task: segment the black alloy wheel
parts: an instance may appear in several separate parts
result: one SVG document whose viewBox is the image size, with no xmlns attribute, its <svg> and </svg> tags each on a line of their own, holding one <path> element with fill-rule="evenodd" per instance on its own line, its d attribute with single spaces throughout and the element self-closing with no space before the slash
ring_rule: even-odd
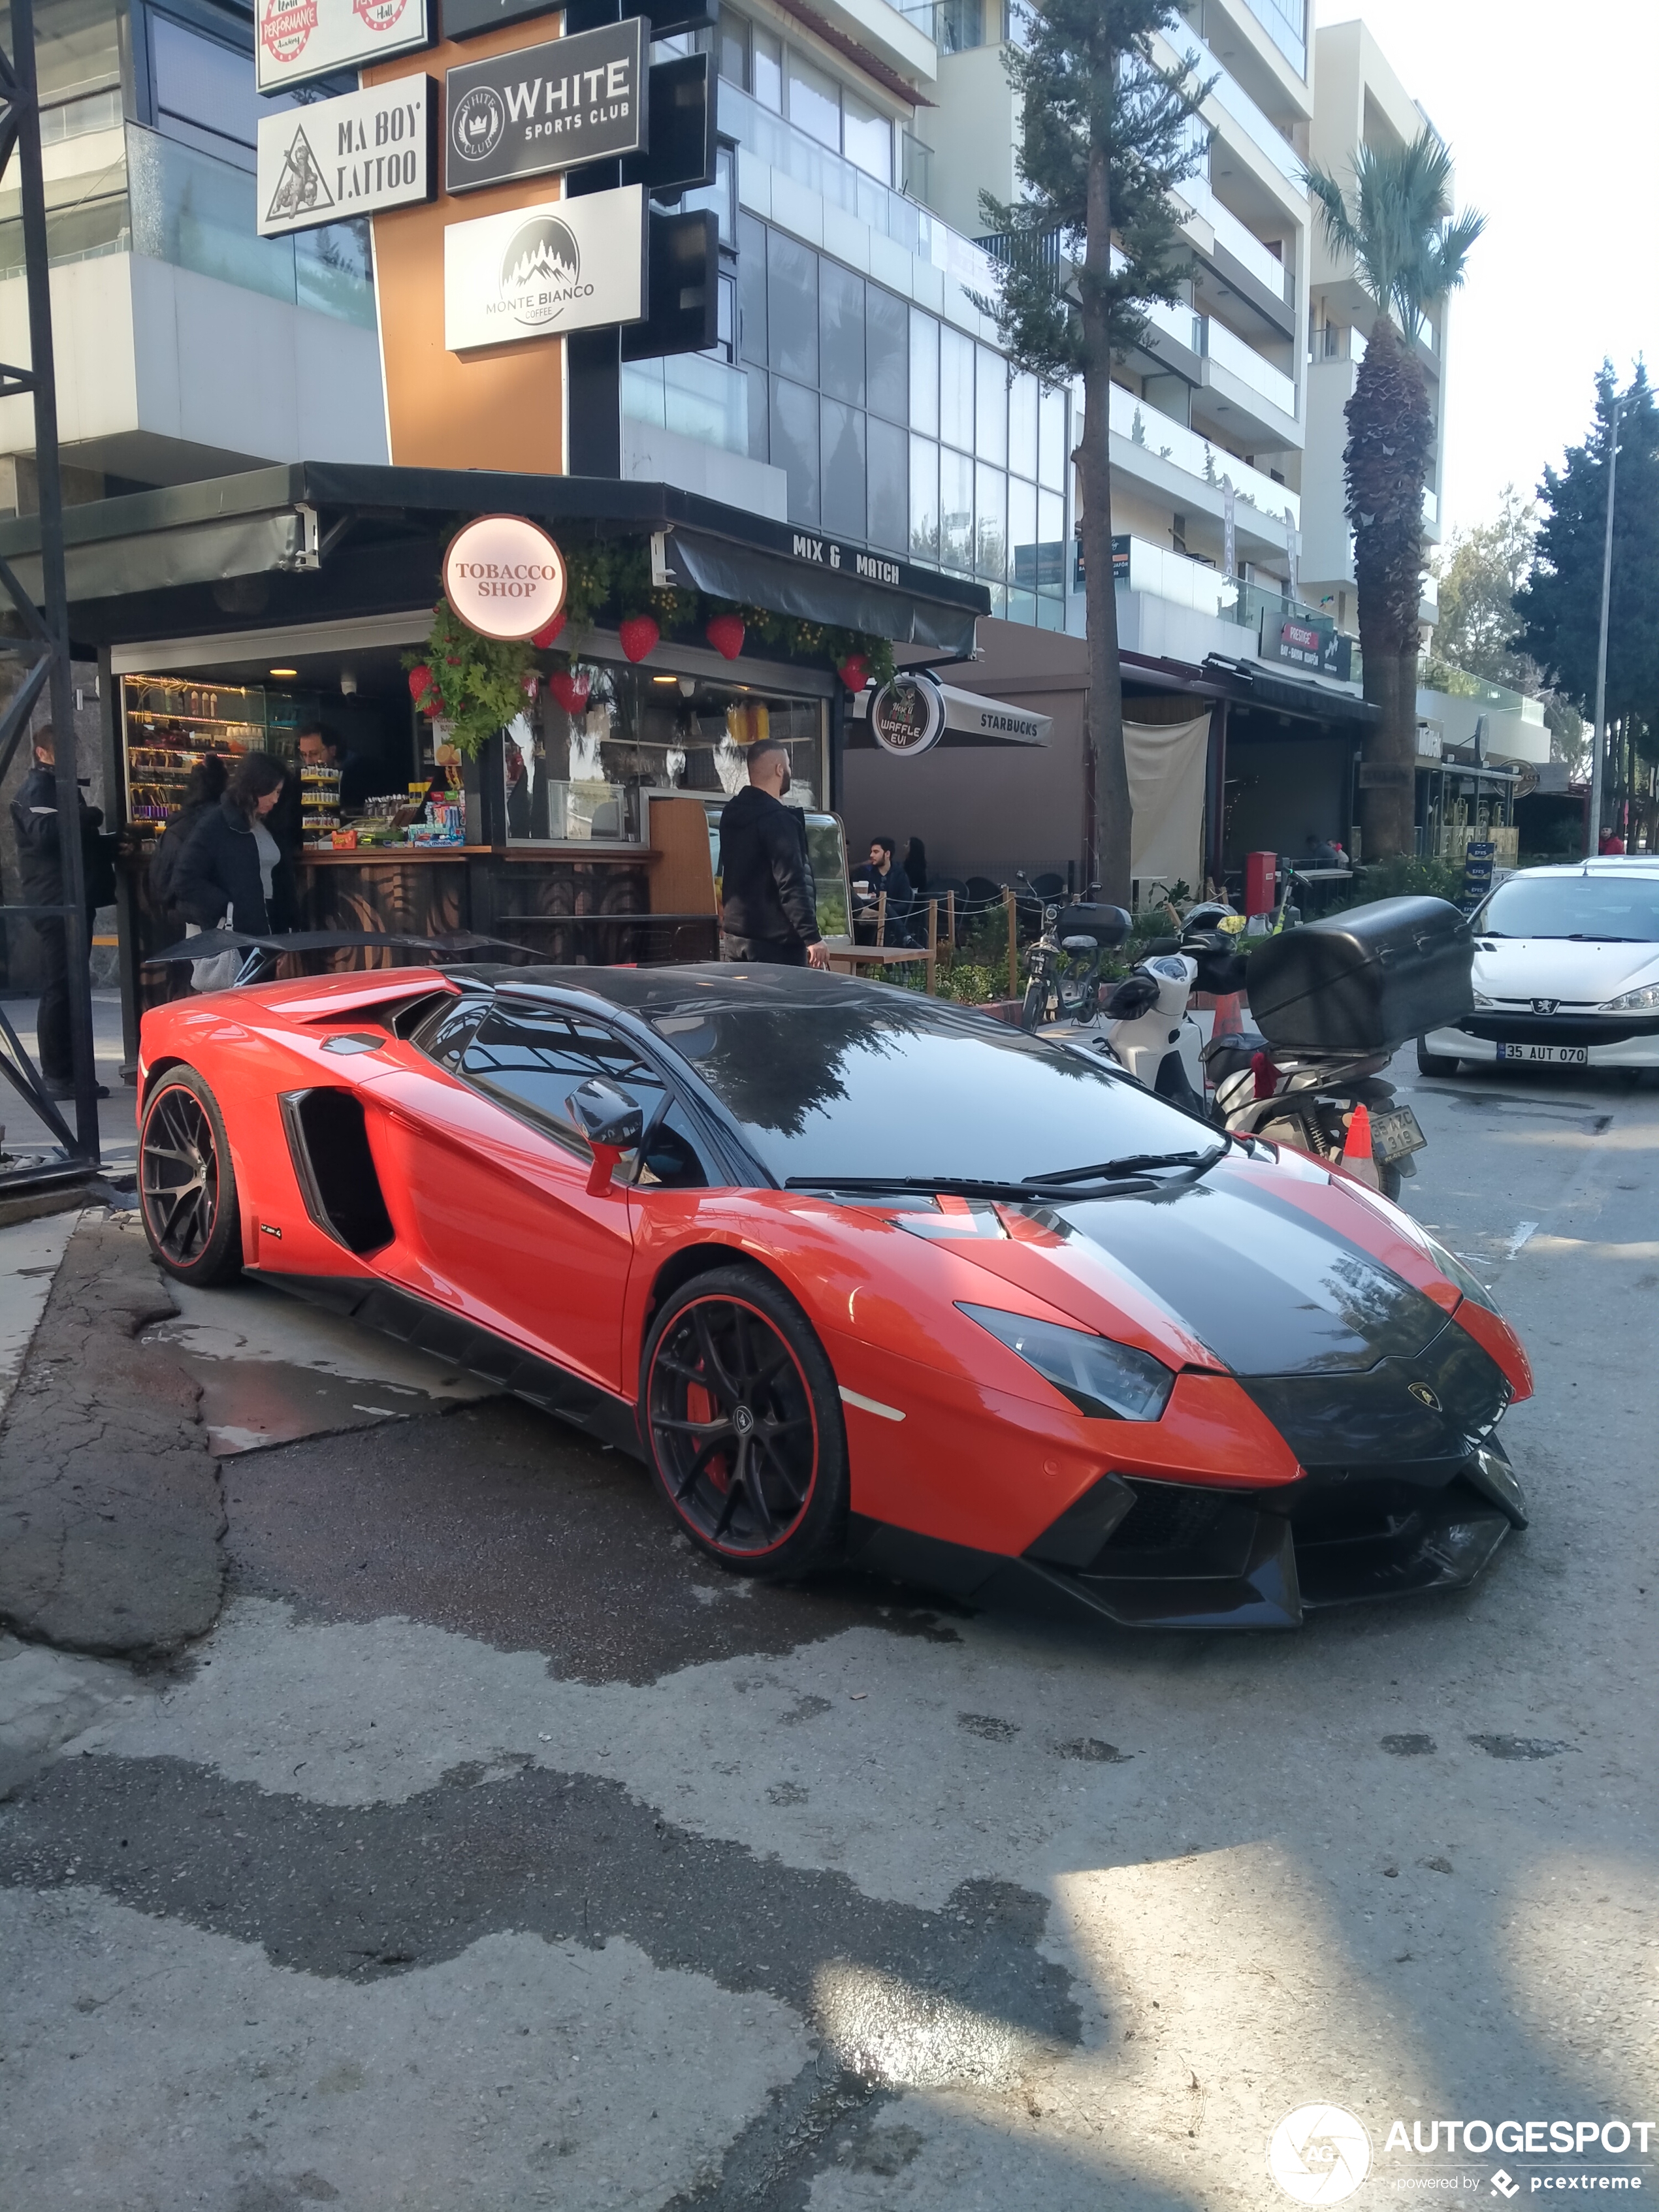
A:
<svg viewBox="0 0 1659 2212">
<path fill-rule="evenodd" d="M 210 1090 L 194 1070 L 179 1066 L 161 1077 L 146 1105 L 139 1147 L 139 1190 L 145 1231 L 153 1253 L 165 1270 L 180 1280 L 212 1285 L 234 1279 L 240 1272 L 240 1225 L 234 1171 L 221 1116 Z"/>
<path fill-rule="evenodd" d="M 749 1267 L 723 1267 L 694 1279 L 668 1301 L 651 1331 L 644 1358 L 644 1411 L 653 1469 L 672 1510 L 698 1546 L 737 1571 L 775 1576 L 799 1574 L 837 1550 L 846 1516 L 846 1450 L 838 1393 L 827 1358 L 796 1304 L 769 1277 Z"/>
</svg>

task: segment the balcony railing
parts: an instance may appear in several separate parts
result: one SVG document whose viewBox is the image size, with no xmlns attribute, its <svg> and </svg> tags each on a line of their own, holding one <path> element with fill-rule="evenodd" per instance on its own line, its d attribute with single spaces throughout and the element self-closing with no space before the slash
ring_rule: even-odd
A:
<svg viewBox="0 0 1659 2212">
<path fill-rule="evenodd" d="M 757 102 L 728 81 L 719 85 L 718 115 L 720 129 L 769 167 L 857 217 L 970 289 L 986 295 L 994 293 L 999 281 L 997 266 L 989 255 L 914 200 L 884 185 Z"/>
<path fill-rule="evenodd" d="M 1132 536 L 1127 539 L 1129 560 L 1126 578 L 1119 555 L 1115 555 L 1115 577 L 1119 585 L 1214 617 L 1221 616 L 1236 586 L 1216 568 Z"/>
<path fill-rule="evenodd" d="M 1305 80 L 1307 74 L 1306 42 L 1307 0 L 1247 0 L 1247 4 L 1297 72 Z"/>
<path fill-rule="evenodd" d="M 1297 396 L 1294 380 L 1262 357 L 1255 349 L 1225 325 L 1210 317 L 1194 318 L 1202 326 L 1204 353 L 1283 414 L 1294 418 L 1297 413 Z"/>
<path fill-rule="evenodd" d="M 1211 97 L 1230 118 L 1237 123 L 1253 143 L 1300 192 L 1304 189 L 1303 164 L 1291 143 L 1197 35 L 1183 24 L 1171 32 L 1171 42 L 1182 58 L 1193 64 L 1201 82 L 1215 80 Z M 1273 8 L 1273 0 L 1251 0 L 1258 15 Z"/>
<path fill-rule="evenodd" d="M 1210 224 L 1218 246 L 1223 246 L 1278 300 L 1286 297 L 1290 273 L 1279 256 L 1273 254 L 1215 194 L 1206 180 L 1195 175 L 1177 187 L 1177 196 L 1186 200 L 1197 216 Z"/>
<path fill-rule="evenodd" d="M 1257 534 L 1279 538 L 1283 537 L 1286 509 L 1295 526 L 1300 527 L 1298 495 L 1114 383 L 1110 392 L 1109 424 L 1113 434 L 1219 490 L 1230 479 L 1238 501 L 1257 510 Z"/>
<path fill-rule="evenodd" d="M 622 411 L 624 416 L 741 455 L 748 453 L 747 378 L 743 371 L 705 356 L 693 354 L 624 364 L 622 370 Z"/>
</svg>

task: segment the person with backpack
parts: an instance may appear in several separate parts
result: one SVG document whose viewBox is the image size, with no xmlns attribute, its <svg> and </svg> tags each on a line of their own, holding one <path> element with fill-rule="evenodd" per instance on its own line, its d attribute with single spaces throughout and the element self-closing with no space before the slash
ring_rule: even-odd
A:
<svg viewBox="0 0 1659 2212">
<path fill-rule="evenodd" d="M 64 903 L 54 730 L 48 724 L 36 732 L 33 738 L 33 764 L 10 805 L 25 903 L 46 908 Z M 37 1046 L 45 1090 L 55 1099 L 74 1097 L 66 917 L 42 915 L 32 919 L 40 957 L 40 988 L 36 1024 Z M 78 802 L 88 956 L 94 911 L 115 897 L 114 861 L 118 840 L 102 832 L 102 813 L 82 799 Z M 108 1096 L 106 1086 L 94 1085 L 96 1097 Z"/>
</svg>

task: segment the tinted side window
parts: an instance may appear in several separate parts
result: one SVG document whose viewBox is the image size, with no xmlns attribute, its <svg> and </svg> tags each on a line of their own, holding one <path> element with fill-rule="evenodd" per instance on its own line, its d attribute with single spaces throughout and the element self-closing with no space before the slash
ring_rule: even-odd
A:
<svg viewBox="0 0 1659 2212">
<path fill-rule="evenodd" d="M 410 1039 L 417 1048 L 453 1073 L 459 1069 L 463 1054 L 487 1009 L 487 1001 L 477 999 L 471 1000 L 448 1000 L 416 1028 Z"/>
<path fill-rule="evenodd" d="M 623 1038 L 601 1025 L 562 1016 L 519 1014 L 497 1007 L 489 1014 L 465 1052 L 460 1072 L 501 1103 L 532 1118 L 559 1140 L 586 1157 L 589 1148 L 567 1111 L 566 1100 L 584 1081 L 601 1077 L 623 1088 L 638 1102 L 647 1121 L 659 1103 L 663 1085 Z"/>
</svg>

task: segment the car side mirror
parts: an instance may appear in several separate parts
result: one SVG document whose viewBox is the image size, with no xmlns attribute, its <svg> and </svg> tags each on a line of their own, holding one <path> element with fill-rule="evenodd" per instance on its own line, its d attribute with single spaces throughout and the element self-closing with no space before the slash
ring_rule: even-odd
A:
<svg viewBox="0 0 1659 2212">
<path fill-rule="evenodd" d="M 591 1078 L 567 1097 L 565 1111 L 592 1146 L 593 1160 L 587 1187 L 590 1194 L 597 1194 L 607 1187 L 623 1154 L 637 1147 L 643 1139 L 644 1115 L 640 1105 L 627 1091 L 603 1079 Z"/>
</svg>

